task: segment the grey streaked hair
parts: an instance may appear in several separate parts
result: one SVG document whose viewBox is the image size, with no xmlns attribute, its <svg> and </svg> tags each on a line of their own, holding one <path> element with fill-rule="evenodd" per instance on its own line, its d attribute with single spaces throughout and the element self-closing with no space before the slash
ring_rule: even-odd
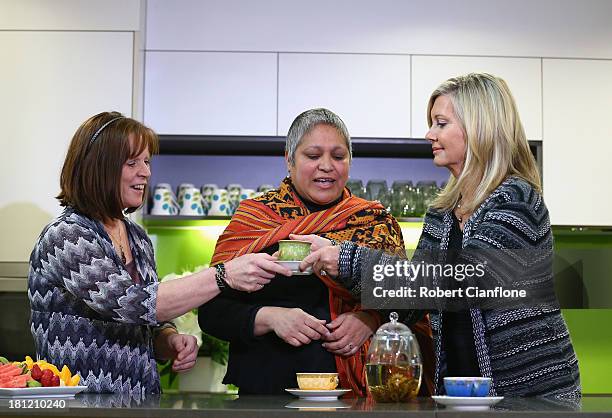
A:
<svg viewBox="0 0 612 418">
<path fill-rule="evenodd" d="M 349 151 L 349 163 L 352 159 L 352 148 L 350 136 L 345 124 L 338 115 L 328 109 L 322 108 L 316 108 L 305 111 L 296 117 L 292 123 L 287 134 L 285 150 L 289 162 L 292 167 L 295 163 L 295 155 L 297 148 L 301 142 L 303 137 L 316 126 L 320 124 L 325 124 L 335 127 L 344 138 L 346 144 Z"/>
</svg>

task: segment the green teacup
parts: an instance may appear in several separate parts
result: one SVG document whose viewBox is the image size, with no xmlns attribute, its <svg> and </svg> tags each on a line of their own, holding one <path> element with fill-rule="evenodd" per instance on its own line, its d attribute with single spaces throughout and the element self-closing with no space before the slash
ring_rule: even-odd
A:
<svg viewBox="0 0 612 418">
<path fill-rule="evenodd" d="M 278 259 L 281 261 L 300 261 L 310 254 L 311 242 L 292 240 L 279 240 L 279 252 Z"/>
</svg>

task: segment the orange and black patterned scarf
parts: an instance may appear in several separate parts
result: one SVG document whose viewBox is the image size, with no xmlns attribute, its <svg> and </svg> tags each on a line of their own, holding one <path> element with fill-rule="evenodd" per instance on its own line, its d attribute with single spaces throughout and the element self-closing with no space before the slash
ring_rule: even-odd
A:
<svg viewBox="0 0 612 418">
<path fill-rule="evenodd" d="M 352 241 L 361 245 L 396 253 L 405 249 L 399 225 L 380 203 L 369 201 L 353 196 L 345 189 L 341 201 L 331 208 L 314 213 L 310 213 L 295 191 L 289 178 L 285 178 L 277 190 L 272 190 L 259 197 L 242 201 L 228 226 L 218 240 L 212 260 L 212 265 L 227 261 L 245 254 L 259 252 L 283 239 L 288 239 L 289 234 L 313 234 L 338 241 Z M 365 364 L 369 340 L 351 357 L 334 356 L 342 388 L 351 388 L 357 396 L 366 396 Z M 318 276 L 329 289 L 330 312 L 332 321 L 342 313 L 362 310 L 359 302 L 345 289 L 326 276 Z M 376 314 L 378 321 L 380 326 L 380 317 Z"/>
</svg>

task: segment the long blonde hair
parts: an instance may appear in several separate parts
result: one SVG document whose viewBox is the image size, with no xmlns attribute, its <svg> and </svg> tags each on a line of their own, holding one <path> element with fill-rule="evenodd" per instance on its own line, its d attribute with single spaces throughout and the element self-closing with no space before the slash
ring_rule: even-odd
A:
<svg viewBox="0 0 612 418">
<path fill-rule="evenodd" d="M 433 92 L 428 102 L 427 113 L 428 125 L 432 126 L 431 110 L 438 96 L 447 96 L 451 101 L 455 113 L 462 127 L 466 141 L 466 152 L 463 170 L 457 178 L 451 175 L 447 185 L 432 203 L 432 207 L 446 211 L 454 209 L 462 197 L 469 196 L 469 201 L 462 201 L 462 212 L 471 213 L 509 176 L 517 176 L 530 183 L 537 191 L 541 193 L 541 183 L 535 160 L 530 150 L 514 99 L 505 81 L 500 78 L 487 73 L 471 73 L 448 79 Z"/>
</svg>

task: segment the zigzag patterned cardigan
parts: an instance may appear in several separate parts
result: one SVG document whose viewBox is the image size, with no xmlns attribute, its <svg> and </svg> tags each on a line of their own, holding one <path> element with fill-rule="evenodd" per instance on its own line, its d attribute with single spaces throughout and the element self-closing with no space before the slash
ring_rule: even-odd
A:
<svg viewBox="0 0 612 418">
<path fill-rule="evenodd" d="M 102 224 L 67 207 L 61 215 L 43 230 L 31 254 L 28 287 L 28 294 L 31 305 L 31 329 L 38 356 L 60 367 L 65 364 L 74 372 L 80 373 L 89 392 L 121 392 L 138 399 L 149 393 L 160 393 L 160 386 L 153 348 L 154 329 L 158 324 L 156 320 L 156 302 L 158 283 L 152 245 L 143 230 L 131 221 L 125 219 L 131 251 L 143 284 L 135 284 L 119 258 Z"/>
<path fill-rule="evenodd" d="M 470 311 L 479 368 L 482 376 L 492 378 L 491 395 L 518 396 L 547 396 L 570 400 L 579 398 L 581 394 L 578 364 L 566 324 L 559 309 L 552 308 L 540 309 L 528 308 L 496 310 L 484 310 L 473 307 Z M 511 176 L 495 190 L 467 221 L 464 228 L 462 245 L 463 249 L 529 249 L 537 252 L 552 251 L 553 240 L 548 213 L 541 196 L 527 182 Z M 339 260 L 351 260 L 351 264 L 340 262 L 340 275 L 337 280 L 354 293 L 360 291 L 362 277 L 370 277 L 372 263 L 393 264 L 399 259 L 364 247 L 359 248 L 343 243 Z M 447 250 L 452 222 L 452 212 L 429 210 L 425 218 L 425 224 L 417 249 L 430 250 Z M 442 348 L 442 330 L 443 312 L 435 311 L 430 313 L 431 323 L 434 339 L 436 363 L 434 380 L 437 394 L 443 391 L 442 381 L 446 368 L 445 354 Z M 549 279 L 554 280 L 550 270 Z"/>
</svg>

